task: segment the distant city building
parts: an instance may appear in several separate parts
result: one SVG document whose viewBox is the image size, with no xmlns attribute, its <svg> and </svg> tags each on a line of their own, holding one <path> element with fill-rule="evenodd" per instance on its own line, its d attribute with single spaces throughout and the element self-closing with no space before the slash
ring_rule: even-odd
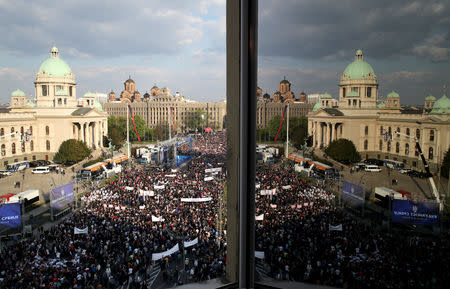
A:
<svg viewBox="0 0 450 289">
<path fill-rule="evenodd" d="M 130 103 L 134 114 L 139 115 L 146 123 L 149 128 L 155 128 L 159 125 L 169 125 L 171 116 L 170 108 L 173 107 L 173 118 L 175 125 L 176 131 L 181 132 L 186 132 L 190 130 L 190 121 L 199 109 L 204 113 L 204 125 L 212 128 L 216 130 L 222 130 L 224 125 L 224 120 L 226 113 L 226 102 L 199 102 L 190 100 L 177 93 L 174 96 L 167 87 L 159 89 L 156 85 L 151 88 L 150 93 L 144 94 L 144 101 L 134 102 Z M 127 116 L 127 103 L 115 102 L 111 102 L 103 104 L 103 108 L 109 115 L 120 116 Z"/>
<path fill-rule="evenodd" d="M 76 139 L 84 141 L 91 148 L 101 147 L 103 143 L 103 136 L 107 135 L 107 115 L 102 110 L 100 103 L 95 100 L 95 95 L 88 94 L 81 102 L 79 106 L 76 97 L 76 85 L 75 78 L 69 66 L 59 56 L 59 50 L 54 46 L 50 52 L 50 57 L 42 63 L 36 75 L 34 99 L 27 98 L 25 93 L 18 89 L 12 92 L 9 107 L 0 111 L 0 152 L 1 158 L 0 167 L 4 167 L 9 163 L 27 160 L 42 159 L 51 160 L 62 142 L 69 139 Z"/>
<path fill-rule="evenodd" d="M 322 94 L 321 94 L 315 93 L 317 94 L 311 94 L 307 95 L 307 103 L 312 104 L 314 104 L 320 101 L 320 98 Z"/>
<path fill-rule="evenodd" d="M 308 133 L 313 136 L 313 147 L 327 147 L 331 141 L 344 138 L 352 141 L 363 158 L 390 159 L 403 162 L 409 167 L 424 170 L 423 166 L 416 148 L 414 138 L 417 138 L 431 169 L 436 172 L 450 146 L 450 100 L 445 94 L 438 100 L 433 96 L 426 96 L 423 107 L 412 107 L 402 106 L 400 102 L 400 96 L 397 92 L 393 91 L 387 95 L 384 101 L 378 100 L 378 81 L 373 69 L 364 59 L 362 50 L 357 50 L 355 56 L 355 60 L 347 66 L 340 78 L 339 91 L 339 101 L 334 100 L 330 95 L 324 94 L 320 96 L 312 111 L 308 116 Z M 393 134 L 392 140 L 385 141 L 385 131 Z M 404 135 L 398 135 L 393 132 L 399 132 Z"/>
</svg>

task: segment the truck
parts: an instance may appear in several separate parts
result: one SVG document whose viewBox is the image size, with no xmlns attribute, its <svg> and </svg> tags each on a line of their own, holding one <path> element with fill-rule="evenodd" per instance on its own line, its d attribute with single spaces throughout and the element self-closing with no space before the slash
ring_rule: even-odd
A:
<svg viewBox="0 0 450 289">
<path fill-rule="evenodd" d="M 26 206 L 30 205 L 40 200 L 40 194 L 38 189 L 31 189 L 33 190 L 29 190 L 19 193 L 18 193 L 10 197 L 7 203 L 16 203 L 22 201 L 24 201 Z"/>
<path fill-rule="evenodd" d="M 407 200 L 406 196 L 405 196 L 390 188 L 384 187 L 375 187 L 374 190 L 374 196 L 376 201 L 380 203 L 382 207 L 389 208 L 390 199 L 394 199 Z"/>
<path fill-rule="evenodd" d="M 150 163 L 151 161 L 151 155 L 153 155 L 149 152 L 142 154 L 140 159 L 140 163 Z"/>
</svg>

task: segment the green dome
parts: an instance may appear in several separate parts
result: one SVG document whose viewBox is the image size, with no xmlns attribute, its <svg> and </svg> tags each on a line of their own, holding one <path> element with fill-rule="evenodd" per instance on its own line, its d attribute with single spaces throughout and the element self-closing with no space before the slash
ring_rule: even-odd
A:
<svg viewBox="0 0 450 289">
<path fill-rule="evenodd" d="M 100 111 L 103 111 L 102 105 L 97 101 L 95 99 L 94 104 L 94 108 Z"/>
<path fill-rule="evenodd" d="M 18 89 L 14 91 L 13 91 L 11 95 L 14 97 L 26 97 L 26 95 L 22 90 Z"/>
<path fill-rule="evenodd" d="M 57 77 L 63 77 L 71 75 L 72 72 L 70 68 L 67 64 L 66 62 L 59 58 L 59 52 L 57 48 L 53 47 L 51 50 L 51 56 L 41 64 L 41 65 L 38 72 L 40 74 L 44 74 L 44 73 L 50 76 Z"/>
<path fill-rule="evenodd" d="M 320 102 L 317 102 L 314 106 L 312 110 L 314 112 L 315 112 L 321 109 L 321 105 Z"/>
<path fill-rule="evenodd" d="M 58 90 L 55 94 L 55 96 L 66 96 L 68 95 L 66 91 L 62 89 L 60 90 Z"/>
<path fill-rule="evenodd" d="M 345 96 L 348 97 L 359 97 L 359 94 L 355 91 L 351 91 Z"/>
<path fill-rule="evenodd" d="M 381 109 L 386 107 L 386 104 L 383 102 L 381 102 L 376 106 Z"/>
<path fill-rule="evenodd" d="M 321 94 L 321 99 L 332 99 L 332 96 L 326 92 L 326 94 L 325 92 L 322 96 Z"/>
<path fill-rule="evenodd" d="M 400 97 L 399 94 L 394 91 L 393 91 L 387 95 L 387 98 L 398 98 Z"/>
<path fill-rule="evenodd" d="M 353 80 L 360 79 L 372 78 L 376 76 L 373 69 L 370 64 L 369 64 L 363 60 L 363 55 L 361 50 L 358 50 L 355 55 L 355 60 L 347 66 L 343 73 L 344 78 Z"/>
<path fill-rule="evenodd" d="M 88 97 L 93 97 L 94 96 L 91 92 L 87 91 L 89 92 L 85 93 L 83 97 L 87 98 Z"/>
<path fill-rule="evenodd" d="M 450 114 L 450 99 L 444 94 L 440 99 L 435 102 L 431 111 L 430 114 Z"/>
<path fill-rule="evenodd" d="M 430 95 L 425 98 L 426 101 L 433 100 L 435 101 L 437 99 L 432 95 Z"/>
</svg>

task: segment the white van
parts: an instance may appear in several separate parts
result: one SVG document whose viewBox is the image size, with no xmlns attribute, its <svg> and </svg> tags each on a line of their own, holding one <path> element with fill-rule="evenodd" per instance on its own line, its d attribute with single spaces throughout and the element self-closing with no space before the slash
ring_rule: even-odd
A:
<svg viewBox="0 0 450 289">
<path fill-rule="evenodd" d="M 45 174 L 50 172 L 50 171 L 49 167 L 45 166 L 40 166 L 42 167 L 37 167 L 34 169 L 32 171 L 33 174 Z"/>
<path fill-rule="evenodd" d="M 379 172 L 381 171 L 381 167 L 380 169 L 377 165 L 366 165 L 364 170 L 368 172 Z"/>
</svg>

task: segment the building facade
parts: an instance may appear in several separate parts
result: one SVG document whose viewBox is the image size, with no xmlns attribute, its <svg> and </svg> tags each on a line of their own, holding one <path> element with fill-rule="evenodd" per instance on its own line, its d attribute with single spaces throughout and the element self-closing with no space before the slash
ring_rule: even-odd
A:
<svg viewBox="0 0 450 289">
<path fill-rule="evenodd" d="M 171 113 L 171 106 L 173 109 L 173 121 L 177 132 L 186 132 L 190 130 L 190 121 L 199 109 L 204 114 L 204 127 L 210 127 L 215 130 L 223 130 L 226 112 L 226 102 L 198 102 L 189 100 L 177 93 L 173 95 L 168 88 L 163 88 L 159 89 L 155 85 L 152 89 L 151 95 L 144 97 L 144 101 L 127 103 L 119 101 L 106 103 L 102 105 L 104 110 L 109 115 L 126 117 L 128 104 L 130 105 L 135 115 L 139 115 L 146 123 L 149 128 L 155 128 L 159 125 L 170 125 L 172 116 Z"/>
<path fill-rule="evenodd" d="M 40 159 L 51 160 L 62 142 L 69 139 L 75 139 L 83 141 L 91 148 L 103 147 L 103 136 L 107 134 L 107 114 L 102 111 L 102 107 L 95 99 L 95 95 L 90 94 L 82 100 L 82 105 L 78 105 L 78 101 L 76 97 L 76 85 L 75 78 L 69 66 L 60 58 L 58 49 L 54 46 L 50 52 L 50 57 L 42 63 L 36 75 L 34 99 L 28 99 L 25 93 L 20 90 L 15 90 L 11 95 L 10 105 L 6 111 L 0 114 L 0 167 L 4 168 L 6 164 L 26 160 L 33 160 Z"/>
<path fill-rule="evenodd" d="M 415 145 L 417 139 L 432 171 L 437 172 L 446 152 L 450 146 L 450 101 L 445 94 L 438 100 L 432 96 L 425 97 L 424 107 L 412 107 L 402 106 L 400 102 L 400 95 L 394 91 L 388 94 L 384 101 L 378 100 L 378 79 L 369 63 L 364 61 L 362 51 L 358 50 L 355 55 L 355 60 L 347 66 L 340 79 L 339 90 L 339 101 L 335 100 L 333 105 L 324 105 L 324 99 L 331 99 L 327 96 L 315 104 L 313 110 L 308 116 L 308 133 L 313 136 L 313 147 L 320 148 L 328 146 L 331 141 L 343 138 L 352 140 L 363 159 L 374 158 L 382 160 L 389 159 L 403 162 L 406 166 L 420 170 L 425 170 Z"/>
</svg>

